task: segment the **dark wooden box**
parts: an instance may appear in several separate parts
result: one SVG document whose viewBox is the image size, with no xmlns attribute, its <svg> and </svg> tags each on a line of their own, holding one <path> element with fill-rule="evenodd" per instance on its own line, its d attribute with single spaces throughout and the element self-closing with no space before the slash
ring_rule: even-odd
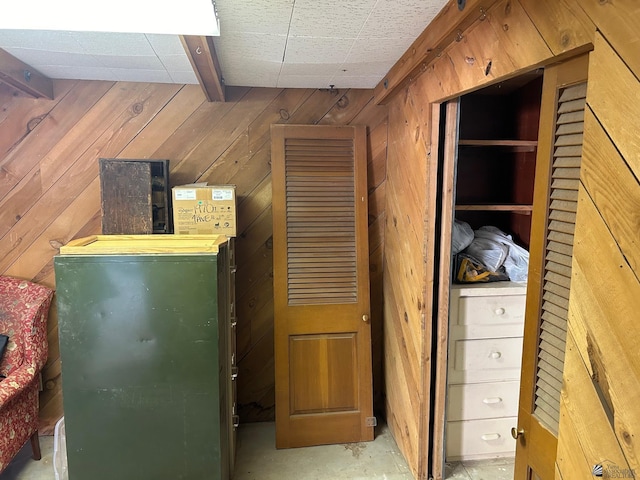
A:
<svg viewBox="0 0 640 480">
<path fill-rule="evenodd" d="M 134 234 L 173 233 L 171 210 L 171 193 L 169 183 L 169 160 L 155 160 L 109 159 L 99 158 L 101 193 L 102 227 L 102 234 Z"/>
</svg>

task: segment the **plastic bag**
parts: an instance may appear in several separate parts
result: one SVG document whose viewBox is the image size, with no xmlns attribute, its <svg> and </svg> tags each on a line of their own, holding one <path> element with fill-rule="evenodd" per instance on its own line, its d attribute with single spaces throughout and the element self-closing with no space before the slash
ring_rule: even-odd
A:
<svg viewBox="0 0 640 480">
<path fill-rule="evenodd" d="M 468 223 L 454 219 L 452 231 L 452 255 L 456 254 L 468 247 L 474 239 L 474 233 L 472 229 Z"/>
<path fill-rule="evenodd" d="M 508 254 L 504 261 L 503 266 L 511 281 L 518 282 L 526 282 L 528 277 L 529 252 L 515 243 L 510 235 L 506 234 L 497 228 L 492 226 L 484 226 L 474 232 L 476 239 L 483 239 L 503 244 L 508 250 Z"/>
<path fill-rule="evenodd" d="M 504 263 L 508 256 L 509 250 L 507 246 L 493 238 L 484 238 L 476 235 L 474 239 L 464 252 L 468 254 L 480 262 L 487 269 L 492 272 L 496 272 Z"/>
</svg>

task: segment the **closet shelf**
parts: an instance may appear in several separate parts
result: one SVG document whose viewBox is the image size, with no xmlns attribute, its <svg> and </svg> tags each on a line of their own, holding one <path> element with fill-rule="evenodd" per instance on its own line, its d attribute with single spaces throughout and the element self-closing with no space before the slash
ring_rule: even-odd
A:
<svg viewBox="0 0 640 480">
<path fill-rule="evenodd" d="M 489 140 L 484 139 L 478 140 L 460 139 L 458 142 L 459 146 L 491 147 L 505 147 L 515 150 L 513 151 L 530 152 L 534 151 L 537 147 L 537 140 L 507 140 L 503 139 Z"/>
<path fill-rule="evenodd" d="M 530 215 L 533 209 L 533 205 L 523 204 L 459 204 L 455 206 L 456 211 L 507 211 L 521 214 Z"/>
</svg>

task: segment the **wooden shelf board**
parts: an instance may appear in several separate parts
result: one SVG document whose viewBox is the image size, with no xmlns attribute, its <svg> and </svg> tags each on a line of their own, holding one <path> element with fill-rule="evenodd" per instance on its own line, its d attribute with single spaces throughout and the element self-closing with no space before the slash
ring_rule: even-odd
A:
<svg viewBox="0 0 640 480">
<path fill-rule="evenodd" d="M 538 143 L 537 140 L 518 140 L 496 139 L 479 139 L 475 140 L 471 139 L 461 139 L 458 141 L 459 145 L 484 146 L 537 146 Z"/>
<path fill-rule="evenodd" d="M 480 140 L 461 139 L 457 142 L 459 146 L 491 147 L 504 147 L 512 149 L 516 151 L 529 152 L 535 151 L 538 142 L 535 140 L 506 140 L 502 139 L 498 140 L 485 140 L 487 139 Z"/>
<path fill-rule="evenodd" d="M 533 207 L 532 205 L 514 204 L 462 204 L 454 206 L 457 211 L 504 211 L 523 214 L 531 214 Z"/>
</svg>

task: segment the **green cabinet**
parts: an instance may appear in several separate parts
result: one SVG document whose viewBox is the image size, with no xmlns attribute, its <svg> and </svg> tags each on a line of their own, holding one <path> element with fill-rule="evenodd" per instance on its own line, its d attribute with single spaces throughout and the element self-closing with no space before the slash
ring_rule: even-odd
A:
<svg viewBox="0 0 640 480">
<path fill-rule="evenodd" d="M 231 477 L 234 447 L 232 357 L 230 262 L 227 240 L 220 236 L 99 236 L 73 241 L 55 257 L 55 268 L 69 480 L 131 479 L 176 480 L 226 480 Z"/>
</svg>

